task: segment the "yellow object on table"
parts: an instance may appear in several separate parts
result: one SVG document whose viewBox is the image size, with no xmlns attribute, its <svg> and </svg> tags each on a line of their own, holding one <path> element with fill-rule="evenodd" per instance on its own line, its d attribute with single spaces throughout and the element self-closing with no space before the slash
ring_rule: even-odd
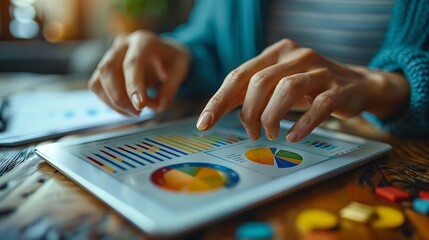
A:
<svg viewBox="0 0 429 240">
<path fill-rule="evenodd" d="M 375 209 L 377 218 L 372 222 L 372 226 L 376 228 L 394 228 L 399 227 L 403 224 L 405 219 L 403 214 L 398 210 L 394 208 L 383 206 L 377 206 L 373 208 Z"/>
<path fill-rule="evenodd" d="M 323 210 L 315 209 L 309 209 L 303 211 L 299 213 L 296 219 L 296 224 L 299 230 L 303 233 L 307 233 L 313 230 L 323 230 L 335 228 L 338 224 L 338 218 L 333 214 L 329 212 Z"/>
</svg>

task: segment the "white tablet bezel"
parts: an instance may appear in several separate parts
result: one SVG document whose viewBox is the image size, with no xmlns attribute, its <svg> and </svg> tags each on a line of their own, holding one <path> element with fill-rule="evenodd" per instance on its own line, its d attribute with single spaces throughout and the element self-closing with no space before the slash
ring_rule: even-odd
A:
<svg viewBox="0 0 429 240">
<path fill-rule="evenodd" d="M 232 193 L 206 205 L 193 208 L 185 212 L 169 208 L 149 196 L 145 196 L 132 189 L 120 181 L 73 154 L 63 150 L 65 147 L 134 133 L 169 126 L 177 123 L 169 123 L 143 129 L 133 129 L 112 133 L 108 133 L 36 147 L 36 153 L 45 159 L 53 166 L 124 216 L 149 235 L 165 237 L 172 236 L 186 232 L 211 222 L 256 205 L 273 198 L 279 196 L 339 174 L 366 163 L 378 156 L 389 151 L 391 147 L 384 143 L 364 139 L 320 128 L 315 129 L 313 133 L 322 136 L 358 143 L 365 144 L 365 147 L 335 158 L 315 164 L 284 176 L 279 177 L 236 194 Z M 288 128 L 294 123 L 284 120 L 281 124 L 282 128 Z M 183 121 L 196 121 L 196 119 L 189 119 Z"/>
</svg>

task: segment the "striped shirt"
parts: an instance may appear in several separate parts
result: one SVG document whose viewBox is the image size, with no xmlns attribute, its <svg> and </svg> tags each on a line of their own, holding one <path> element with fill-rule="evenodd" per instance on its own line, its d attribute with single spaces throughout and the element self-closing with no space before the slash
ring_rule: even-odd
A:
<svg viewBox="0 0 429 240">
<path fill-rule="evenodd" d="M 267 17 L 267 43 L 271 44 L 283 38 L 289 38 L 295 41 L 299 44 L 304 47 L 312 48 L 322 55 L 332 60 L 348 64 L 367 65 L 371 59 L 380 48 L 384 39 L 391 16 L 391 12 L 394 4 L 393 0 L 271 0 L 269 6 L 269 13 Z"/>
</svg>

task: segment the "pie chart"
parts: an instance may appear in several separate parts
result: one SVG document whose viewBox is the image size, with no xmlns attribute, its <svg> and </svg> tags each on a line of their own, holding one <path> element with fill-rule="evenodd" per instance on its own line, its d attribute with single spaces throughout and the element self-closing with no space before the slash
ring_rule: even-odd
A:
<svg viewBox="0 0 429 240">
<path fill-rule="evenodd" d="M 245 157 L 249 160 L 256 163 L 266 165 L 275 165 L 279 168 L 288 168 L 296 166 L 300 164 L 303 160 L 302 156 L 297 153 L 289 151 L 283 150 L 279 150 L 276 148 L 262 147 L 254 148 L 249 150 L 245 152 Z"/>
<path fill-rule="evenodd" d="M 220 165 L 208 163 L 201 163 L 197 162 L 195 163 L 184 163 L 171 165 L 160 168 L 153 172 L 151 176 L 151 179 L 154 185 L 162 189 L 175 192 L 190 193 L 197 193 L 208 192 L 224 188 L 232 188 L 239 182 L 239 175 L 233 170 L 227 167 Z"/>
</svg>

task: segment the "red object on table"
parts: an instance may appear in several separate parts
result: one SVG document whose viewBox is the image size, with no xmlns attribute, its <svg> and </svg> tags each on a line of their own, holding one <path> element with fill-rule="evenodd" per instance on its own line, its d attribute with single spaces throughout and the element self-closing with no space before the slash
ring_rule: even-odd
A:
<svg viewBox="0 0 429 240">
<path fill-rule="evenodd" d="M 394 187 L 388 186 L 386 187 L 377 187 L 375 191 L 377 195 L 382 197 L 387 200 L 391 202 L 395 202 L 401 200 L 405 200 L 409 199 L 410 195 L 406 192 L 400 189 Z"/>
<path fill-rule="evenodd" d="M 419 198 L 427 200 L 429 200 L 429 191 L 420 191 L 419 194 Z"/>
</svg>

